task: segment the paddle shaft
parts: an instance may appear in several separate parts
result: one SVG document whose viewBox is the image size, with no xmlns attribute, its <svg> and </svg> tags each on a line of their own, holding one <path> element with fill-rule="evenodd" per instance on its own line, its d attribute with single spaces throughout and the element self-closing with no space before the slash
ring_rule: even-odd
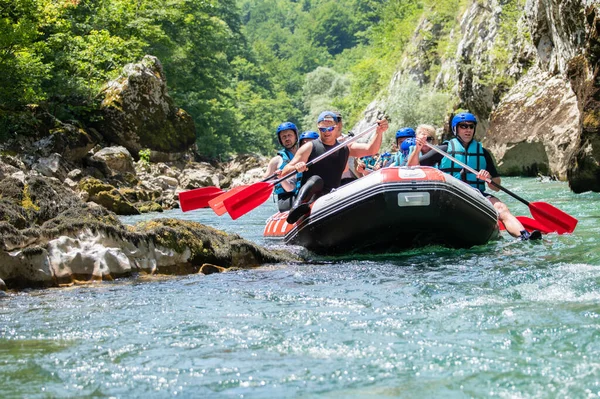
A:
<svg viewBox="0 0 600 399">
<path fill-rule="evenodd" d="M 453 161 L 455 163 L 463 167 L 470 172 L 476 175 L 479 173 L 464 163 L 458 160 L 442 150 L 432 145 L 428 145 L 431 149 Z M 494 186 L 505 192 L 526 205 L 529 206 L 531 203 L 516 194 L 490 179 L 489 183 Z"/>
<path fill-rule="evenodd" d="M 305 164 L 307 168 L 325 158 L 335 152 L 343 148 L 356 141 L 377 128 L 378 124 L 375 124 L 349 139 L 344 140 L 343 142 Z M 275 185 L 289 178 L 298 173 L 297 171 L 293 171 L 282 177 L 270 183 Z"/>
</svg>

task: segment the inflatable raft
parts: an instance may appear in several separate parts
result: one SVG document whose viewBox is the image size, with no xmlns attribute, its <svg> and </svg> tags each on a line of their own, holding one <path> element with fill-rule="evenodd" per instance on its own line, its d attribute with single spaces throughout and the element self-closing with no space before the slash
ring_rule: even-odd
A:
<svg viewBox="0 0 600 399">
<path fill-rule="evenodd" d="M 499 236 L 497 212 L 488 200 L 478 191 L 459 180 L 434 168 L 426 167 L 391 167 L 382 169 L 321 197 L 312 204 L 310 213 L 304 216 L 294 224 L 286 223 L 287 212 L 275 214 L 268 219 L 263 233 L 265 237 L 283 239 L 286 244 L 302 246 L 318 254 L 335 255 L 350 253 L 389 253 L 408 248 L 429 245 L 441 245 L 464 248 L 484 244 Z"/>
</svg>

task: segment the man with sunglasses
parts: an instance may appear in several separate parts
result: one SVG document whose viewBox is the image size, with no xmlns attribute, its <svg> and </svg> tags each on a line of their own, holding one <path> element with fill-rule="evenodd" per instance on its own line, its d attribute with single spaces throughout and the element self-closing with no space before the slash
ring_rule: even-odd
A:
<svg viewBox="0 0 600 399">
<path fill-rule="evenodd" d="M 474 140 L 477 123 L 475 115 L 466 112 L 455 115 L 451 122 L 451 127 L 454 137 L 440 146 L 439 148 L 458 160 L 468 165 L 475 170 L 480 172 L 474 175 L 449 159 L 434 151 L 429 152 L 420 158 L 414 157 L 409 160 L 409 165 L 413 166 L 418 164 L 432 166 L 439 163 L 439 169 L 446 173 L 450 174 L 477 189 L 491 202 L 498 213 L 499 218 L 512 236 L 519 237 L 524 240 L 541 238 L 541 233 L 536 230 L 531 233 L 527 232 L 519 220 L 512 215 L 505 204 L 497 198 L 485 192 L 487 180 L 500 184 L 501 180 L 490 154 L 478 141 Z M 427 144 L 426 135 L 421 134 L 417 136 L 417 152 Z M 495 192 L 500 190 L 496 187 L 487 182 L 488 187 Z"/>
<path fill-rule="evenodd" d="M 287 219 L 288 223 L 294 223 L 310 209 L 309 204 L 321 195 L 326 194 L 340 186 L 342 175 L 346 168 L 350 156 L 359 158 L 377 153 L 381 145 L 383 134 L 388 129 L 388 122 L 384 119 L 379 121 L 376 131 L 367 143 L 354 142 L 342 148 L 316 163 L 308 169 L 305 164 L 340 144 L 337 139 L 341 136 L 341 125 L 335 112 L 325 111 L 319 115 L 317 122 L 320 138 L 306 144 L 299 149 L 294 157 L 283 169 L 282 176 L 295 170 L 302 173 L 302 179 L 301 188 Z"/>
</svg>

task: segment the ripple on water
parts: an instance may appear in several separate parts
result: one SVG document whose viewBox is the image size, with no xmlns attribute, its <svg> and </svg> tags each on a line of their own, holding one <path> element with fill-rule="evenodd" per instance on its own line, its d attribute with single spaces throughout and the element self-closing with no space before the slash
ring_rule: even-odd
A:
<svg viewBox="0 0 600 399">
<path fill-rule="evenodd" d="M 299 265 L 269 265 L 260 268 L 212 275 L 126 280 L 67 289 L 10 293 L 0 301 L 0 379 L 3 397 L 211 397 L 278 398 L 306 397 L 345 398 L 386 397 L 508 397 L 515 398 L 560 397 L 599 397 L 600 318 L 600 248 L 596 241 L 600 231 L 600 196 L 596 194 L 572 195 L 562 183 L 540 184 L 531 179 L 506 179 L 504 184 L 530 200 L 547 201 L 579 217 L 580 223 L 574 235 L 548 235 L 539 243 L 524 243 L 507 237 L 466 251 L 435 247 L 379 256 L 313 257 L 314 263 Z M 160 216 L 180 216 L 236 232 L 261 244 L 264 219 L 273 212 L 273 204 L 268 203 L 234 222 L 203 211 L 186 213 L 168 212 Z M 515 214 L 528 214 L 526 206 L 503 196 Z"/>
</svg>

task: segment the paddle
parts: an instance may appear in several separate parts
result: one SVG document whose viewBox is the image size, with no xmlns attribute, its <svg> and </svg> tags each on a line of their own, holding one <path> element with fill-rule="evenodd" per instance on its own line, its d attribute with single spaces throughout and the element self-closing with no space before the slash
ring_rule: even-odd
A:
<svg viewBox="0 0 600 399">
<path fill-rule="evenodd" d="M 534 230 L 538 230 L 545 234 L 549 233 L 554 232 L 554 230 L 542 224 L 538 221 L 529 217 L 525 216 L 515 216 L 519 220 L 526 230 L 530 232 Z M 505 230 L 505 226 L 501 221 L 499 224 L 500 230 Z"/>
<path fill-rule="evenodd" d="M 249 186 L 247 185 L 241 185 L 235 187 L 221 195 L 213 199 L 208 202 L 209 207 L 214 211 L 216 215 L 220 216 L 226 213 L 227 211 L 224 205 L 223 201 L 240 191 Z"/>
<path fill-rule="evenodd" d="M 253 184 L 238 192 L 223 201 L 225 207 L 233 220 L 234 220 L 254 209 L 266 201 L 271 195 L 274 186 L 282 181 L 287 179 L 296 174 L 298 172 L 294 171 L 278 179 L 270 182 L 260 182 Z M 356 141 L 362 137 L 376 129 L 378 125 L 374 124 L 362 132 L 344 141 L 335 147 L 324 153 L 306 164 L 309 167 L 330 155 Z"/>
<path fill-rule="evenodd" d="M 208 202 L 208 204 L 213 211 L 219 216 L 220 216 L 227 212 L 227 210 L 224 205 L 224 200 L 230 197 L 249 186 L 247 185 L 241 185 L 235 187 L 221 195 L 215 198 Z M 278 172 L 276 172 L 271 175 L 267 177 L 259 182 L 265 182 L 274 178 L 278 176 Z"/>
<path fill-rule="evenodd" d="M 203 187 L 179 193 L 180 208 L 184 212 L 201 208 L 210 207 L 214 209 L 211 203 L 215 204 L 215 206 L 219 207 L 219 202 L 215 202 L 221 197 L 235 190 L 236 188 L 230 190 L 226 192 L 214 186 L 207 187 Z M 275 173 L 260 181 L 266 181 L 276 177 L 278 173 Z M 223 197 L 220 201 L 220 208 L 222 208 L 222 200 L 227 197 Z M 222 213 L 217 215 L 222 215 L 224 212 Z M 246 187 L 245 185 L 240 187 Z M 240 191 L 238 190 L 233 192 Z"/>
<path fill-rule="evenodd" d="M 217 187 L 212 186 L 210 187 L 204 187 L 178 193 L 181 211 L 185 212 L 199 208 L 203 208 L 207 207 L 210 200 L 223 194 L 225 192 Z"/>
<path fill-rule="evenodd" d="M 571 233 L 573 232 L 578 222 L 577 219 L 550 204 L 543 202 L 529 202 L 516 194 L 498 184 L 491 180 L 489 183 L 510 195 L 514 198 L 528 206 L 532 215 L 537 222 L 546 227 L 549 232 L 557 232 L 558 234 Z M 457 164 L 463 167 L 470 172 L 476 175 L 479 173 L 467 165 L 459 161 L 442 150 L 432 145 L 428 145 L 431 149 L 448 158 Z"/>
</svg>

